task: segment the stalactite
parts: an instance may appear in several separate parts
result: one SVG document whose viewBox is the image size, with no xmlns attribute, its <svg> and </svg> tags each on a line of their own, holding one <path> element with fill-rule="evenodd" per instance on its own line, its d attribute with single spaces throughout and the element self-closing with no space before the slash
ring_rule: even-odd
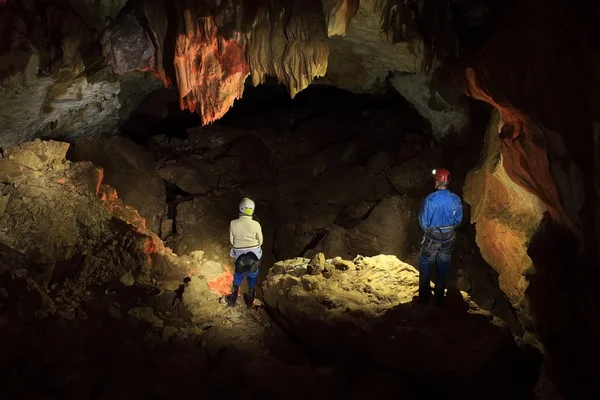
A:
<svg viewBox="0 0 600 400">
<path fill-rule="evenodd" d="M 177 37 L 175 56 L 175 66 L 182 110 L 187 107 L 190 111 L 198 111 L 202 118 L 203 123 L 209 123 L 221 118 L 237 98 L 241 98 L 244 88 L 244 82 L 250 71 L 249 66 L 245 58 L 241 41 L 237 37 L 226 38 L 220 30 L 223 16 L 219 13 L 215 16 L 207 15 L 205 7 L 194 8 L 187 5 L 181 12 L 183 17 L 180 22 L 180 32 Z"/>
<path fill-rule="evenodd" d="M 325 18 L 327 25 L 328 36 L 342 35 L 346 35 L 350 22 L 359 10 L 359 0 L 324 0 L 322 1 Z"/>
<path fill-rule="evenodd" d="M 182 107 L 200 113 L 203 123 L 209 123 L 220 118 L 243 93 L 245 78 L 251 73 L 254 86 L 264 82 L 266 76 L 273 76 L 288 87 L 291 98 L 309 85 L 315 77 L 325 76 L 329 53 L 328 42 L 322 1 L 281 0 L 274 2 L 253 3 L 252 7 L 244 1 L 233 1 L 222 3 L 209 2 L 199 5 L 193 2 L 177 3 L 178 25 L 179 32 L 176 39 L 175 62 L 176 76 Z M 339 5 L 330 11 L 330 18 L 334 18 L 333 11 L 351 12 L 352 2 L 345 6 Z M 148 18 L 152 26 L 156 17 Z"/>
</svg>

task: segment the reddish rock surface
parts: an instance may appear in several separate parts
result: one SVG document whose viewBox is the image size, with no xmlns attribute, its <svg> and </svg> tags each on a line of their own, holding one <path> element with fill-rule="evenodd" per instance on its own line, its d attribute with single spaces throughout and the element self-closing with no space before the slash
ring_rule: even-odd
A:
<svg viewBox="0 0 600 400">
<path fill-rule="evenodd" d="M 584 365 L 595 356 L 579 346 L 591 339 L 599 329 L 593 322 L 599 310 L 585 299 L 593 292 L 585 278 L 591 271 L 593 247 L 598 238 L 593 223 L 598 198 L 591 186 L 584 183 L 597 179 L 593 167 L 592 141 L 589 87 L 593 30 L 589 12 L 582 8 L 573 8 L 562 2 L 550 8 L 539 1 L 518 4 L 507 16 L 507 28 L 501 31 L 475 56 L 465 74 L 465 93 L 492 105 L 496 110 L 488 128 L 482 166 L 470 174 L 465 187 L 465 198 L 472 206 L 472 221 L 476 223 L 477 242 L 485 259 L 499 272 L 500 284 L 518 311 L 521 322 L 540 339 L 544 350 L 555 360 L 554 372 L 559 371 L 558 384 L 575 398 L 586 390 L 580 385 L 567 385 L 569 380 L 581 382 L 586 371 L 572 369 L 577 365 Z M 573 339 L 573 326 L 588 339 Z M 562 25 L 577 27 L 573 29 L 561 29 Z"/>
<path fill-rule="evenodd" d="M 244 89 L 244 82 L 250 71 L 249 66 L 244 56 L 240 37 L 228 39 L 219 32 L 220 16 L 202 16 L 202 6 L 200 9 L 188 8 L 181 10 L 183 14 L 181 29 L 184 33 L 178 35 L 176 44 L 175 61 L 178 85 L 181 102 L 181 108 L 187 108 L 191 111 L 197 111 L 202 117 L 202 122 L 206 124 L 222 117 L 236 99 L 241 97 Z"/>
</svg>

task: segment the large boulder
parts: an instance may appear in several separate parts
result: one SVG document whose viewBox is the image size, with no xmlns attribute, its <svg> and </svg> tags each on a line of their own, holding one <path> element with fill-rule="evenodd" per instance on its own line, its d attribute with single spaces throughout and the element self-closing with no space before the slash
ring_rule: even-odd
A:
<svg viewBox="0 0 600 400">
<path fill-rule="evenodd" d="M 44 142 L 39 140 L 4 149 L 4 158 L 0 159 L 0 183 L 2 190 L 2 198 L 0 210 L 0 246 L 3 260 L 2 267 L 12 269 L 37 266 L 29 269 L 29 274 L 44 286 L 53 281 L 61 284 L 68 280 L 86 286 L 100 285 L 117 281 L 127 273 L 133 281 L 149 283 L 150 279 L 151 254 L 157 251 L 161 244 L 160 240 L 146 229 L 144 219 L 132 208 L 121 201 L 114 189 L 102 183 L 103 175 L 102 170 L 88 162 L 73 163 L 64 159 L 69 144 L 54 141 Z"/>
<path fill-rule="evenodd" d="M 412 260 L 417 251 L 417 246 L 422 235 L 419 229 L 417 218 L 419 210 L 418 202 L 406 196 L 394 196 L 383 200 L 371 210 L 367 217 L 355 226 L 346 229 L 338 225 L 333 225 L 325 238 L 320 241 L 313 249 L 309 250 L 306 254 L 311 255 L 321 251 L 328 257 L 340 257 L 352 259 L 359 254 L 374 256 L 378 254 L 387 254 Z"/>
<path fill-rule="evenodd" d="M 103 168 L 105 182 L 116 189 L 121 199 L 126 203 L 134 207 L 147 222 L 147 227 L 156 232 L 160 231 L 161 221 L 166 211 L 166 194 L 164 182 L 154 168 L 154 158 L 152 154 L 131 140 L 121 137 L 113 137 L 107 140 L 95 140 L 87 139 L 76 141 L 68 153 L 70 159 L 76 161 L 90 161 L 94 164 Z"/>
<path fill-rule="evenodd" d="M 326 260 L 321 253 L 312 260 L 300 258 L 275 263 L 263 285 L 264 302 L 275 318 L 286 331 L 308 347 L 311 354 L 330 363 L 342 363 L 348 367 L 363 365 L 374 365 L 391 373 L 413 381 L 425 382 L 430 379 L 457 390 L 466 383 L 471 392 L 490 390 L 486 382 L 502 378 L 519 380 L 515 358 L 516 346 L 509 331 L 504 324 L 459 295 L 452 298 L 451 312 L 443 312 L 418 306 L 411 302 L 418 291 L 418 273 L 416 269 L 392 256 L 381 255 L 369 258 L 358 257 L 352 261 L 337 258 Z"/>
<path fill-rule="evenodd" d="M 131 71 L 140 70 L 144 70 L 154 63 L 155 49 L 151 39 L 144 29 L 132 9 L 131 11 L 121 13 L 103 33 L 101 40 L 108 62 L 117 74 L 123 74 Z"/>
</svg>

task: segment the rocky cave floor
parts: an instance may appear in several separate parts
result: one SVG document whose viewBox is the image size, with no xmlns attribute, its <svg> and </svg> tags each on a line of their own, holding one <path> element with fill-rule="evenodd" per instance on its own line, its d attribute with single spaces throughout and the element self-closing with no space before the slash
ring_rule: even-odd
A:
<svg viewBox="0 0 600 400">
<path fill-rule="evenodd" d="M 522 333 L 490 267 L 480 257 L 467 216 L 459 233 L 446 309 L 414 305 L 418 279 L 415 267 L 421 236 L 416 219 L 422 198 L 431 191 L 430 169 L 444 164 L 454 171 L 453 190 L 460 194 L 465 175 L 478 159 L 481 144 L 440 146 L 431 141 L 424 121 L 397 96 L 352 95 L 332 88 L 310 87 L 291 101 L 283 90 L 267 86 L 248 91 L 221 122 L 201 128 L 188 127 L 198 121 L 175 110 L 169 90 L 154 92 L 123 127 L 124 136 L 64 143 L 36 141 L 4 150 L 0 172 L 2 195 L 0 206 L 0 335 L 2 390 L 9 398 L 52 399 L 114 399 L 242 396 L 246 398 L 371 398 L 392 394 L 406 398 L 426 398 L 437 393 L 444 398 L 532 399 L 541 359 L 518 338 Z M 255 309 L 225 307 L 220 297 L 229 290 L 228 226 L 243 195 L 257 201 L 257 216 L 265 232 L 265 255 L 261 268 L 261 306 Z"/>
</svg>

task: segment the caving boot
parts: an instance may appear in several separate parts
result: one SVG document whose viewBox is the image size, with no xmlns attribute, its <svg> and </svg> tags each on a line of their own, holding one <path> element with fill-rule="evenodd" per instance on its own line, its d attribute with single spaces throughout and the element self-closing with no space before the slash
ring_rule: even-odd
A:
<svg viewBox="0 0 600 400">
<path fill-rule="evenodd" d="M 254 303 L 255 293 L 255 288 L 249 288 L 247 299 L 247 306 L 248 308 L 252 308 Z"/>
<path fill-rule="evenodd" d="M 233 285 L 231 294 L 227 295 L 226 295 L 225 299 L 228 305 L 232 307 L 236 304 L 237 298 L 238 298 L 239 286 Z"/>
</svg>

